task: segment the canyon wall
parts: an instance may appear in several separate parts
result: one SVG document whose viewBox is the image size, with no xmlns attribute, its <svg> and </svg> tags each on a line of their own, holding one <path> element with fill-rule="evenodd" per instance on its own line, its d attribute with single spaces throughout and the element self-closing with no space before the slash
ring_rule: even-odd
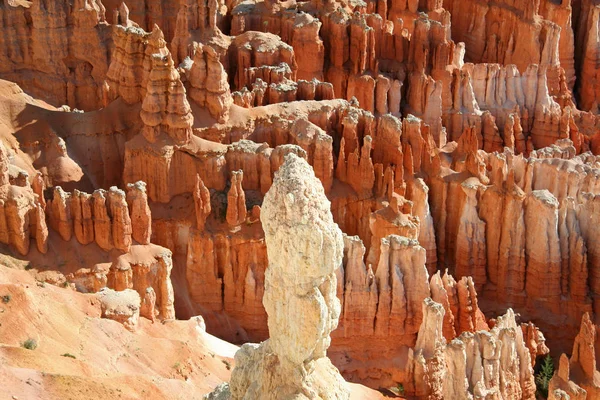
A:
<svg viewBox="0 0 600 400">
<path fill-rule="evenodd" d="M 331 2 L 233 2 L 182 0 L 178 2 L 80 0 L 1 3 L 0 77 L 19 83 L 25 92 L 1 84 L 0 97 L 20 96 L 24 105 L 17 113 L 12 105 L 1 108 L 0 157 L 0 242 L 38 266 L 41 252 L 53 258 L 71 251 L 96 257 L 69 260 L 63 274 L 79 291 L 96 292 L 105 286 L 118 291 L 136 290 L 141 316 L 153 320 L 204 316 L 208 331 L 235 343 L 265 340 L 271 331 L 267 281 L 283 249 L 269 247 L 269 224 L 279 221 L 266 201 L 286 160 L 295 159 L 323 188 L 327 214 L 341 231 L 335 260 L 285 261 L 296 266 L 318 263 L 332 267 L 312 289 L 327 286 L 327 313 L 338 314 L 333 288 L 340 303 L 339 316 L 330 318 L 319 354 L 294 361 L 322 362 L 326 352 L 345 378 L 378 388 L 404 386 L 406 394 L 424 398 L 499 394 L 507 398 L 534 398 L 533 363 L 542 354 L 572 354 L 561 358 L 551 395 L 595 393 L 595 365 L 578 350 L 594 342 L 600 295 L 597 214 L 600 141 L 597 97 L 598 7 L 595 2 L 483 0 Z M 246 359 L 258 359 L 264 350 L 247 347 Z M 300 201 L 295 194 L 280 201 Z"/>
</svg>

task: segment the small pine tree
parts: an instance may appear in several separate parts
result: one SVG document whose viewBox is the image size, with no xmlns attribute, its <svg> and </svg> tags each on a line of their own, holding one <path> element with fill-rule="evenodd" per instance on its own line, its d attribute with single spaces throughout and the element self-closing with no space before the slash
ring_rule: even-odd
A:
<svg viewBox="0 0 600 400">
<path fill-rule="evenodd" d="M 538 395 L 542 396 L 546 400 L 548 396 L 549 383 L 554 373 L 554 364 L 552 359 L 549 354 L 543 360 L 540 369 L 536 375 L 535 379 Z"/>
</svg>

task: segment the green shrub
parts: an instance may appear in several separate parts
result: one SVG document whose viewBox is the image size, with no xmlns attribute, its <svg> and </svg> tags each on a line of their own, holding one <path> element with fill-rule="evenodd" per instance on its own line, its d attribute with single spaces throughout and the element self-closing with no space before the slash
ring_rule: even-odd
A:
<svg viewBox="0 0 600 400">
<path fill-rule="evenodd" d="M 6 294 L 8 295 L 3 295 L 2 297 L 2 301 L 4 304 L 8 304 L 11 300 L 11 298 L 12 298 L 10 294 Z"/>
<path fill-rule="evenodd" d="M 548 396 L 548 391 L 549 383 L 554 373 L 554 364 L 552 359 L 549 354 L 543 359 L 540 370 L 535 374 L 535 379 L 537 391 L 538 395 L 539 395 L 546 399 Z"/>
<path fill-rule="evenodd" d="M 65 353 L 61 355 L 61 356 L 70 358 L 75 359 L 77 358 L 73 355 L 69 353 Z"/>
<path fill-rule="evenodd" d="M 400 395 L 403 396 L 405 391 L 404 388 L 403 384 L 401 383 L 399 383 L 397 387 L 397 389 Z"/>
<path fill-rule="evenodd" d="M 34 350 L 37 348 L 38 344 L 36 340 L 32 338 L 28 338 L 25 342 L 22 343 L 22 347 L 29 350 Z"/>
<path fill-rule="evenodd" d="M 397 386 L 395 386 L 388 389 L 393 393 L 398 396 L 404 396 L 405 392 L 405 391 L 404 387 L 402 383 L 398 383 Z"/>
</svg>

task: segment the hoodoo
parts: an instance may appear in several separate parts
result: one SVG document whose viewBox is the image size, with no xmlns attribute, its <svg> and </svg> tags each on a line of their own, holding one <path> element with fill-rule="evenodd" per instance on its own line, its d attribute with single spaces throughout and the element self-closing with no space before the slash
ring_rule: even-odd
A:
<svg viewBox="0 0 600 400">
<path fill-rule="evenodd" d="M 331 342 L 330 334 L 337 326 L 340 313 L 340 301 L 336 296 L 337 280 L 335 271 L 340 267 L 343 250 L 342 232 L 334 221 L 330 209 L 330 203 L 327 199 L 322 185 L 307 162 L 293 154 L 288 154 L 275 177 L 273 184 L 265 196 L 261 210 L 261 219 L 264 228 L 269 264 L 265 274 L 265 286 L 263 302 L 268 317 L 269 339 L 259 344 L 244 344 L 235 355 L 236 365 L 228 388 L 232 399 L 348 399 L 350 394 L 345 382 L 326 354 Z"/>
</svg>

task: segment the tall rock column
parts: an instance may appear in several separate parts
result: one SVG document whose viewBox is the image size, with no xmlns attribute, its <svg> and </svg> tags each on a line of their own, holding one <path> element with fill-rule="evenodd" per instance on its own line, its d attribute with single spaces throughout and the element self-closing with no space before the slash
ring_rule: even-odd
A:
<svg viewBox="0 0 600 400">
<path fill-rule="evenodd" d="M 142 131 L 145 138 L 151 142 L 155 142 L 163 132 L 169 136 L 178 144 L 185 144 L 190 141 L 192 134 L 193 117 L 190 106 L 187 100 L 185 89 L 181 81 L 170 54 L 157 53 L 152 55 L 152 68 L 148 78 L 147 93 L 143 101 L 140 116 L 145 125 Z"/>
<path fill-rule="evenodd" d="M 241 224 L 245 221 L 247 212 L 246 211 L 246 204 L 245 193 L 242 186 L 243 176 L 243 170 L 232 171 L 231 186 L 227 196 L 228 200 L 226 218 L 228 224 L 232 226 L 237 226 Z"/>
<path fill-rule="evenodd" d="M 549 384 L 549 399 L 553 400 L 564 399 L 580 400 L 587 399 L 596 399 L 600 394 L 600 373 L 596 368 L 596 357 L 595 344 L 597 343 L 596 328 L 587 312 L 582 318 L 580 331 L 575 339 L 571 358 L 570 361 L 564 353 L 561 356 L 558 369 L 555 373 Z"/>
<path fill-rule="evenodd" d="M 10 184 L 9 175 L 9 163 L 8 154 L 7 150 L 2 141 L 0 141 L 0 187 L 6 185 Z"/>
<path fill-rule="evenodd" d="M 195 207 L 197 226 L 197 230 L 203 231 L 208 217 L 211 211 L 210 196 L 210 190 L 206 187 L 199 174 L 196 174 L 196 184 L 195 189 L 193 194 Z"/>
<path fill-rule="evenodd" d="M 142 181 L 137 181 L 139 182 L 127 185 L 127 194 L 126 198 L 130 212 L 132 228 L 132 237 L 139 243 L 145 245 L 150 243 L 152 231 L 151 222 L 152 222 L 150 209 L 146 192 L 146 183 Z"/>
<path fill-rule="evenodd" d="M 112 235 L 114 247 L 124 252 L 129 252 L 132 242 L 132 224 L 128 209 L 125 192 L 115 187 L 111 187 L 108 192 L 108 200 L 110 215 L 112 222 Z"/>
<path fill-rule="evenodd" d="M 326 356 L 330 341 L 330 332 L 337 327 L 340 311 L 340 303 L 336 296 L 337 279 L 335 271 L 342 262 L 343 248 L 342 232 L 334 221 L 322 185 L 307 162 L 293 154 L 288 154 L 264 200 L 261 215 L 267 247 L 269 266 L 265 274 L 265 288 L 263 303 L 267 312 L 270 339 L 260 344 L 246 344 L 235 354 L 236 366 L 233 371 L 229 388 L 232 399 L 344 399 L 349 399 L 349 392 L 342 377 Z"/>
<path fill-rule="evenodd" d="M 548 190 L 535 190 L 525 202 L 525 225 L 527 233 L 525 244 L 525 254 L 527 263 L 526 282 L 526 289 L 528 296 L 537 299 L 551 300 L 547 306 L 555 307 L 559 304 L 561 275 L 561 261 L 560 244 L 558 234 L 558 201 Z"/>
<path fill-rule="evenodd" d="M 325 51 L 323 42 L 319 36 L 319 31 L 322 24 L 318 19 L 306 13 L 297 14 L 294 21 L 292 39 L 291 44 L 296 55 L 296 59 L 298 64 L 297 79 L 301 79 L 310 80 L 314 78 L 321 81 L 323 80 L 324 53 Z"/>
<path fill-rule="evenodd" d="M 225 123 L 228 119 L 229 113 L 229 109 L 233 103 L 227 75 L 223 66 L 219 60 L 218 54 L 212 47 L 194 43 L 194 62 L 190 70 L 189 80 L 191 85 L 190 90 L 190 98 L 200 106 L 207 108 L 213 118 L 217 119 L 218 123 Z"/>
</svg>

